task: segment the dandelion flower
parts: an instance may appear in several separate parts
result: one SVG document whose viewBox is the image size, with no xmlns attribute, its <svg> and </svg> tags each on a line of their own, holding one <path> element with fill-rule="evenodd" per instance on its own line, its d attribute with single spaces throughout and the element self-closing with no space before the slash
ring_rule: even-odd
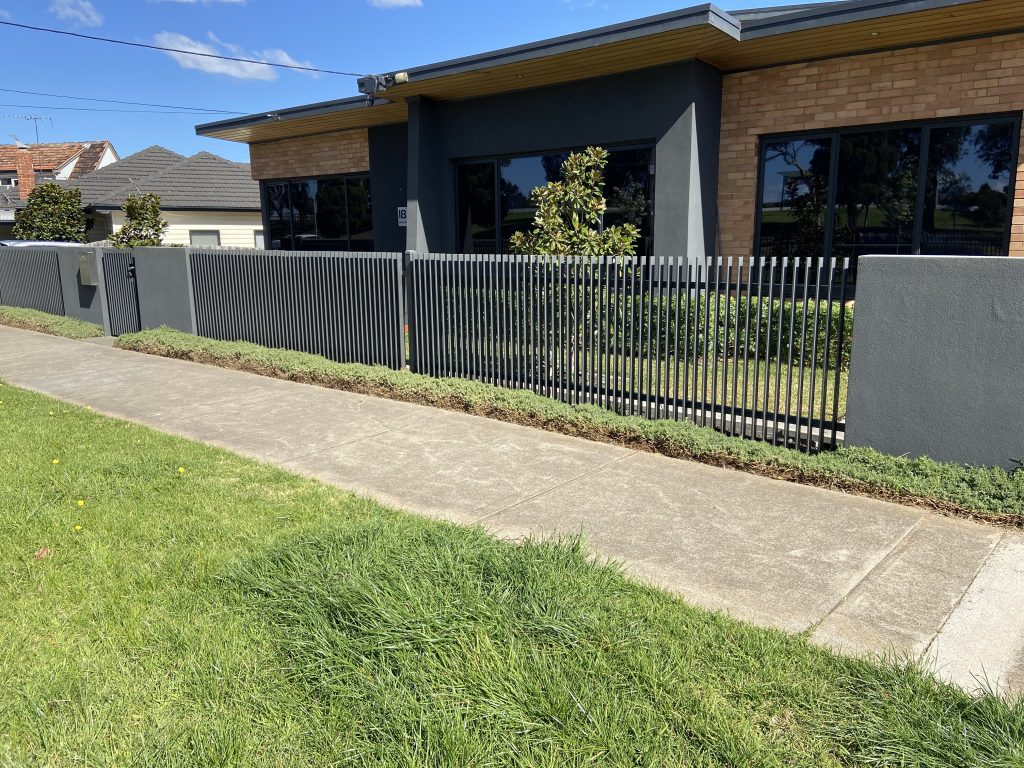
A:
<svg viewBox="0 0 1024 768">
<path fill-rule="evenodd" d="M 185 468 L 183 467 L 179 467 L 178 470 L 177 470 L 180 475 L 184 475 L 186 472 Z"/>
<path fill-rule="evenodd" d="M 58 465 L 60 462 L 59 458 L 55 458 L 52 460 L 52 464 L 54 465 Z"/>
<path fill-rule="evenodd" d="M 74 531 L 78 532 L 82 530 L 82 526 L 80 525 L 75 525 L 74 527 Z"/>
<path fill-rule="evenodd" d="M 77 501 L 77 506 L 81 508 L 85 506 L 85 502 L 82 498 Z"/>
<path fill-rule="evenodd" d="M 49 411 L 49 416 L 53 416 L 54 414 L 54 412 L 53 411 Z"/>
</svg>

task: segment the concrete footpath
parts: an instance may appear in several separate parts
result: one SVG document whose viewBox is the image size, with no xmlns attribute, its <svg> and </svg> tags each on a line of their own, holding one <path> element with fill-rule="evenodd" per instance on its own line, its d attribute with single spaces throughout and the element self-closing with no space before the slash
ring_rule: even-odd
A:
<svg viewBox="0 0 1024 768">
<path fill-rule="evenodd" d="M 215 444 L 431 517 L 481 526 L 504 538 L 581 531 L 593 551 L 623 561 L 631 574 L 674 591 L 693 603 L 757 623 L 810 634 L 814 640 L 850 654 L 901 653 L 930 659 L 939 675 L 974 690 L 980 680 L 1015 694 L 1024 693 L 1024 534 L 890 504 L 753 476 L 440 410 L 335 391 L 0 327 L 0 379 L 167 432 Z"/>
</svg>

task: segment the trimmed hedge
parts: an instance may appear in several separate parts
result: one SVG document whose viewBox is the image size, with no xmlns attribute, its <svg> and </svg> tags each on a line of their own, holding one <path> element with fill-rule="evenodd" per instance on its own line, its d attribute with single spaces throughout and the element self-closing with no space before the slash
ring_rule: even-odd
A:
<svg viewBox="0 0 1024 768">
<path fill-rule="evenodd" d="M 687 422 L 657 421 L 621 416 L 592 405 L 568 405 L 527 391 L 509 390 L 469 380 L 438 378 L 366 365 L 337 363 L 318 356 L 287 350 L 272 349 L 245 342 L 228 342 L 196 337 L 166 328 L 121 336 L 115 344 L 120 348 L 252 372 L 273 377 L 454 410 L 725 467 L 730 467 L 780 479 L 829 488 L 1013 526 L 1024 526 L 1024 473 L 938 462 L 925 458 L 913 459 L 884 455 L 870 449 L 851 448 L 811 455 L 763 443 L 728 436 Z"/>
<path fill-rule="evenodd" d="M 522 294 L 517 291 L 458 292 L 447 295 L 449 315 L 459 317 L 467 306 L 498 307 L 509 314 L 509 322 L 516 326 L 524 316 L 528 334 L 551 332 L 553 328 L 561 329 L 559 339 L 566 329 L 577 328 L 574 338 L 582 348 L 603 349 L 607 340 L 614 354 L 645 356 L 648 344 L 659 359 L 681 355 L 684 351 L 722 358 L 745 357 L 752 361 L 788 360 L 790 353 L 795 364 L 803 354 L 805 365 L 823 366 L 827 355 L 830 369 L 846 370 L 849 366 L 853 332 L 854 306 L 836 301 L 784 301 L 702 293 L 690 297 L 671 296 L 654 293 L 597 293 L 588 287 L 570 285 Z"/>
<path fill-rule="evenodd" d="M 55 315 L 32 309 L 6 306 L 0 306 L 0 324 L 49 334 L 74 339 L 81 339 L 102 337 L 104 333 L 102 326 L 74 318 Z"/>
</svg>

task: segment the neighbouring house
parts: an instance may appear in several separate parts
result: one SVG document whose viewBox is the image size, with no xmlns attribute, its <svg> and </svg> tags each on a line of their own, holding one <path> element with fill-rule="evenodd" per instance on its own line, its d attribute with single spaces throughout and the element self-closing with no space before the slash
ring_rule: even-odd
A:
<svg viewBox="0 0 1024 768">
<path fill-rule="evenodd" d="M 197 126 L 198 135 L 249 143 L 253 179 L 260 180 L 267 241 L 271 247 L 486 252 L 505 249 L 511 233 L 531 224 L 530 190 L 557 175 L 562 159 L 574 148 L 600 144 L 611 151 L 606 187 L 609 223 L 633 220 L 642 230 L 641 251 L 662 255 L 782 256 L 827 254 L 845 258 L 867 253 L 1024 255 L 1024 197 L 1020 145 L 1024 89 L 1024 45 L 1020 0 L 856 0 L 726 14 L 710 4 L 506 49 L 382 75 L 374 102 L 358 97 L 288 108 Z"/>
<path fill-rule="evenodd" d="M 14 221 L 14 212 L 24 206 L 25 200 L 37 184 L 53 181 L 73 180 L 118 161 L 118 156 L 110 141 L 99 141 L 4 145 L 0 146 L 0 239 L 10 239 Z"/>
<path fill-rule="evenodd" d="M 160 146 L 153 146 L 68 183 L 81 189 L 84 206 L 92 222 L 87 239 L 92 242 L 105 240 L 124 224 L 123 203 L 130 194 L 155 193 L 161 197 L 161 210 L 168 225 L 163 241 L 170 245 L 218 246 L 244 248 L 263 248 L 263 237 L 259 185 L 251 178 L 248 164 L 235 163 L 204 151 L 187 158 Z"/>
</svg>

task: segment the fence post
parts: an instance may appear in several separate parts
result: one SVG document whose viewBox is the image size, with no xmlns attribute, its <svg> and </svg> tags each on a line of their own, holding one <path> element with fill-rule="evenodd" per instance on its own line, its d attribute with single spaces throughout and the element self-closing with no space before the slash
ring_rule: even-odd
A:
<svg viewBox="0 0 1024 768">
<path fill-rule="evenodd" d="M 196 306 L 192 276 L 192 257 L 193 249 L 188 246 L 185 250 L 186 284 L 187 284 L 187 297 L 191 327 L 190 331 L 192 335 L 198 335 L 197 326 L 197 317 Z"/>
<path fill-rule="evenodd" d="M 417 353 L 414 341 L 415 336 L 412 318 L 414 313 L 413 305 L 414 297 L 411 270 L 413 261 L 418 253 L 413 250 L 408 250 L 403 253 L 402 262 L 402 286 L 403 304 L 403 332 L 408 338 L 408 351 L 407 364 L 410 370 L 415 372 Z"/>
<path fill-rule="evenodd" d="M 113 335 L 108 302 L 107 285 L 104 262 L 105 254 L 105 248 L 95 248 L 95 267 L 97 271 L 98 281 L 97 291 L 99 304 L 101 309 L 102 323 L 105 335 L 109 336 Z"/>
</svg>

